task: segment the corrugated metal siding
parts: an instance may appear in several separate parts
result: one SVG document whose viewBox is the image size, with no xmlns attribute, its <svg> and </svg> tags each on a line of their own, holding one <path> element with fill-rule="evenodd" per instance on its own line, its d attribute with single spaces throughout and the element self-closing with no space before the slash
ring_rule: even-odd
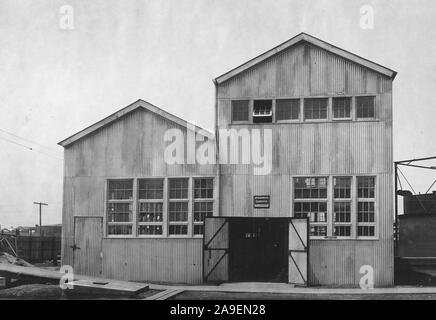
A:
<svg viewBox="0 0 436 320">
<path fill-rule="evenodd" d="M 202 282 L 202 239 L 172 239 L 165 238 L 161 239 L 103 239 L 103 275 L 105 277 L 123 280 L 140 281 L 155 281 L 181 283 L 198 284 Z"/>
<path fill-rule="evenodd" d="M 111 124 L 65 149 L 64 191 L 63 200 L 63 231 L 62 254 L 63 264 L 73 265 L 73 256 L 71 247 L 74 243 L 74 216 L 104 216 L 105 186 L 107 179 L 123 177 L 184 176 L 216 176 L 216 165 L 167 165 L 164 160 L 164 150 L 167 144 L 164 140 L 166 130 L 174 128 L 181 129 L 186 140 L 186 129 L 148 111 L 138 110 Z M 146 280 L 191 283 L 200 283 L 202 276 L 202 239 L 135 239 L 104 239 L 103 243 L 104 258 L 103 267 L 105 276 L 133 280 Z"/>
<path fill-rule="evenodd" d="M 65 150 L 65 176 L 117 177 L 130 176 L 134 177 L 149 176 L 205 175 L 214 175 L 216 167 L 212 165 L 198 165 L 194 164 L 174 165 L 168 165 L 164 160 L 164 151 L 168 143 L 164 141 L 164 133 L 170 129 L 181 129 L 186 141 L 186 129 L 164 118 L 143 110 L 138 110 L 127 115 L 120 121 L 116 121 L 84 139 L 78 141 Z M 198 146 L 203 142 L 197 142 Z M 213 144 L 210 140 L 208 143 Z"/>
<path fill-rule="evenodd" d="M 310 280 L 313 285 L 348 286 L 358 286 L 360 277 L 359 268 L 366 263 L 375 268 L 375 286 L 388 286 L 393 284 L 393 249 L 392 226 L 393 214 L 392 143 L 392 81 L 380 74 L 308 44 L 300 44 L 261 63 L 218 86 L 217 91 L 217 119 L 218 129 L 271 129 L 273 138 L 272 153 L 272 173 L 264 176 L 254 176 L 251 165 L 220 165 L 220 216 L 267 216 L 282 217 L 291 216 L 291 189 L 292 177 L 296 175 L 331 175 L 340 174 L 359 175 L 370 174 L 377 175 L 378 184 L 379 240 L 368 241 L 354 240 L 347 241 L 341 240 L 311 241 L 310 258 Z M 376 121 L 241 125 L 231 125 L 231 98 L 268 98 L 370 94 L 376 96 Z M 253 209 L 252 196 L 268 193 L 271 197 L 271 209 Z M 241 152 L 243 146 L 234 146 L 235 150 Z"/>
<path fill-rule="evenodd" d="M 288 96 L 292 97 L 337 94 L 354 94 L 379 93 L 391 91 L 391 80 L 387 77 L 318 48 L 308 44 L 299 44 L 253 67 L 221 84 L 217 89 L 218 99 L 242 97 L 275 97 Z"/>
</svg>

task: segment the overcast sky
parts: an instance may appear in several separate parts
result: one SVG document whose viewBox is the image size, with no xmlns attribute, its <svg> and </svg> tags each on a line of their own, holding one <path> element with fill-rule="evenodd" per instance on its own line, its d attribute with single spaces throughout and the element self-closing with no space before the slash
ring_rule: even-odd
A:
<svg viewBox="0 0 436 320">
<path fill-rule="evenodd" d="M 236 0 L 155 0 L 149 1 L 109 0 L 45 0 L 33 1 L 0 0 L 0 223 L 3 227 L 38 224 L 36 201 L 48 202 L 49 206 L 43 208 L 43 224 L 60 223 L 62 206 L 62 147 L 56 146 L 58 142 L 140 98 L 144 99 L 168 111 L 207 128 L 213 129 L 214 89 L 212 79 L 301 32 L 306 32 L 333 44 L 398 71 L 394 84 L 394 159 L 404 159 L 436 154 L 435 122 L 436 62 L 434 55 L 436 51 L 436 2 L 432 0 L 403 1 L 297 0 L 270 1 Z M 74 30 L 60 29 L 60 7 L 70 4 L 74 10 Z M 362 29 L 359 24 L 362 5 L 371 5 L 374 10 L 374 29 Z M 434 177 L 431 172 L 409 179 L 421 186 L 422 193 Z"/>
</svg>

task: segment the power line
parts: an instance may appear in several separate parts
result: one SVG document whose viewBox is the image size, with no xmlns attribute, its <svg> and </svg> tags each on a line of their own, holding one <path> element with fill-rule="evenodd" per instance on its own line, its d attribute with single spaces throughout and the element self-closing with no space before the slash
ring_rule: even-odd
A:
<svg viewBox="0 0 436 320">
<path fill-rule="evenodd" d="M 31 143 L 38 145 L 41 147 L 48 149 L 52 151 L 56 150 L 52 147 L 49 147 L 42 144 L 26 138 L 20 136 L 16 134 L 6 130 L 0 128 L 0 131 L 10 135 L 14 137 L 22 140 Z M 55 151 L 58 152 L 58 150 Z"/>
<path fill-rule="evenodd" d="M 30 151 L 34 151 L 52 158 L 63 161 L 63 158 L 57 157 L 47 153 L 41 151 L 20 143 L 14 141 L 0 136 L 0 140 L 1 139 L 8 142 L 22 147 Z"/>
</svg>

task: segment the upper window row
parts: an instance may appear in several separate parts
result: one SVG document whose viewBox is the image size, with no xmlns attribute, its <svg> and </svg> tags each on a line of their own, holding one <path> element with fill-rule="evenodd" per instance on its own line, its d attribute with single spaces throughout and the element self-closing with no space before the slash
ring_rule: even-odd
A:
<svg viewBox="0 0 436 320">
<path fill-rule="evenodd" d="M 331 105 L 331 116 L 333 120 L 371 119 L 375 119 L 375 96 L 358 96 L 354 97 L 344 97 L 322 98 L 287 99 L 265 100 L 253 100 L 252 109 L 252 123 L 272 123 L 274 118 L 273 113 L 275 113 L 275 121 L 292 120 L 325 120 L 329 119 L 329 105 Z M 248 122 L 250 119 L 250 100 L 232 100 L 232 122 Z M 273 107 L 275 101 L 275 108 Z"/>
</svg>

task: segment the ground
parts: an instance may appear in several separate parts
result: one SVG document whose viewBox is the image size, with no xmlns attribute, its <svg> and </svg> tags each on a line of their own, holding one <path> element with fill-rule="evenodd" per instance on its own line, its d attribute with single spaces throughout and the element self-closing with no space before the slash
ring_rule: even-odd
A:
<svg viewBox="0 0 436 320">
<path fill-rule="evenodd" d="M 263 293 L 248 293 L 226 292 L 215 292 L 193 291 L 186 291 L 170 298 L 169 300 L 436 300 L 436 294 L 376 294 L 309 294 L 285 294 Z"/>
</svg>

